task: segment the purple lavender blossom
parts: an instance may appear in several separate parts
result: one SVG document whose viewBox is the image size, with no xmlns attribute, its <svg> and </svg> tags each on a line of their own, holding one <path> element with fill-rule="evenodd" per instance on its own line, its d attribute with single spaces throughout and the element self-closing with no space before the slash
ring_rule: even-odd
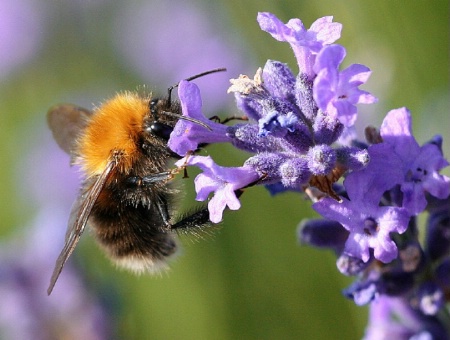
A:
<svg viewBox="0 0 450 340">
<path fill-rule="evenodd" d="M 357 115 L 356 104 L 360 103 L 369 104 L 374 103 L 378 100 L 368 92 L 358 89 L 358 87 L 367 81 L 371 73 L 370 69 L 363 65 L 354 64 L 339 73 L 338 69 L 344 58 L 346 53 L 344 48 L 339 45 L 332 45 L 323 48 L 317 56 L 314 66 L 314 70 L 317 75 L 314 80 L 313 94 L 318 107 L 332 117 L 339 119 L 341 123 L 348 127 L 354 125 Z"/>
<path fill-rule="evenodd" d="M 182 166 L 189 165 L 198 167 L 204 171 L 195 178 L 195 187 L 197 194 L 196 199 L 200 201 L 206 200 L 210 193 L 214 192 L 214 197 L 209 201 L 208 206 L 210 213 L 210 220 L 214 223 L 219 223 L 222 219 L 223 210 L 227 207 L 232 210 L 236 210 L 240 208 L 240 202 L 236 195 L 236 190 L 243 188 L 257 180 L 259 176 L 252 168 L 247 166 L 236 168 L 227 168 L 219 166 L 213 162 L 212 157 L 194 156 L 189 156 L 178 161 L 175 165 Z"/>
<path fill-rule="evenodd" d="M 306 74 L 311 80 L 315 74 L 313 68 L 316 54 L 326 45 L 331 44 L 340 38 L 342 24 L 332 22 L 333 17 L 329 16 L 318 19 L 312 24 L 309 30 L 306 29 L 300 19 L 290 19 L 287 24 L 283 24 L 275 15 L 267 12 L 259 12 L 257 19 L 261 29 L 272 35 L 276 40 L 288 42 L 291 46 L 297 59 L 300 72 Z"/>
<path fill-rule="evenodd" d="M 194 84 L 184 80 L 179 83 L 178 93 L 182 108 L 182 111 L 185 116 L 193 118 L 204 123 L 212 129 L 210 130 L 206 129 L 205 127 L 186 120 L 180 119 L 173 131 L 169 140 L 168 145 L 172 150 L 182 156 L 186 155 L 187 152 L 196 150 L 201 143 L 213 143 L 228 142 L 232 140 L 226 134 L 227 128 L 225 125 L 216 123 L 206 118 L 201 112 L 202 102 L 199 88 Z"/>
<path fill-rule="evenodd" d="M 405 209 L 394 207 L 381 207 L 371 202 L 358 194 L 364 192 L 364 189 L 354 195 L 350 196 L 350 200 L 344 199 L 341 203 L 329 198 L 325 198 L 313 204 L 313 208 L 324 217 L 341 223 L 350 233 L 346 243 L 344 252 L 348 255 L 360 258 L 366 263 L 370 257 L 370 249 L 374 249 L 374 257 L 382 262 L 387 263 L 391 261 L 397 257 L 397 249 L 396 245 L 391 238 L 390 233 L 397 233 L 402 234 L 407 228 L 409 219 L 409 215 Z"/>
<path fill-rule="evenodd" d="M 410 112 L 405 107 L 388 112 L 381 126 L 380 133 L 386 147 L 391 147 L 392 151 L 386 154 L 392 157 L 396 157 L 403 163 L 395 169 L 402 173 L 401 189 L 404 195 L 403 206 L 409 210 L 411 214 L 417 214 L 423 211 L 427 204 L 425 193 L 427 192 L 440 199 L 444 199 L 448 197 L 450 193 L 450 178 L 439 174 L 438 172 L 449 164 L 444 158 L 441 151 L 437 145 L 430 143 L 424 145 L 420 147 L 412 135 Z"/>
</svg>

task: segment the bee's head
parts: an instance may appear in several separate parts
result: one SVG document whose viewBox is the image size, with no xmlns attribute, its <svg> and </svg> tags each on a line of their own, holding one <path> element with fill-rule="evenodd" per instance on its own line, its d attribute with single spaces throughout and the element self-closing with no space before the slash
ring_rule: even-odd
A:
<svg viewBox="0 0 450 340">
<path fill-rule="evenodd" d="M 149 102 L 149 114 L 145 117 L 144 124 L 144 130 L 151 135 L 163 139 L 164 141 L 168 141 L 175 125 L 178 119 L 182 117 L 180 106 L 178 102 L 172 102 L 168 97 L 164 97 L 160 98 L 152 98 Z"/>
</svg>

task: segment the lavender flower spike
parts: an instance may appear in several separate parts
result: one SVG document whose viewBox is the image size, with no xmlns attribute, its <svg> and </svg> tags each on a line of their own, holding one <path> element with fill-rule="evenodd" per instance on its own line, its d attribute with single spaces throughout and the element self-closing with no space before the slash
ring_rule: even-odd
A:
<svg viewBox="0 0 450 340">
<path fill-rule="evenodd" d="M 439 147 L 432 143 L 428 143 L 420 147 L 412 134 L 411 117 L 409 110 L 405 108 L 400 108 L 388 112 L 381 126 L 380 133 L 385 144 L 392 147 L 394 155 L 399 158 L 403 164 L 399 170 L 403 172 L 403 182 L 401 183 L 401 189 L 404 195 L 403 206 L 409 210 L 411 214 L 417 214 L 424 210 L 427 204 L 425 196 L 425 192 L 429 192 L 431 195 L 441 199 L 447 198 L 450 194 L 450 180 L 447 176 L 441 175 L 438 172 L 449 164 L 444 158 Z"/>
<path fill-rule="evenodd" d="M 318 55 L 314 65 L 314 71 L 318 74 L 314 81 L 313 90 L 314 99 L 321 110 L 325 112 L 333 118 L 337 118 L 343 124 L 348 127 L 354 125 L 357 117 L 357 110 L 355 105 L 359 103 L 368 104 L 376 102 L 377 98 L 365 91 L 358 89 L 358 87 L 367 81 L 371 73 L 370 69 L 363 65 L 355 64 L 340 72 L 338 68 L 344 58 L 346 53 L 344 47 L 337 45 L 332 45 L 324 48 Z"/>
<path fill-rule="evenodd" d="M 261 29 L 272 35 L 276 40 L 288 42 L 291 46 L 295 55 L 299 66 L 300 72 L 306 74 L 309 79 L 313 79 L 314 75 L 313 67 L 315 59 L 315 55 L 326 45 L 331 44 L 340 38 L 342 24 L 332 22 L 333 16 L 328 16 L 317 19 L 311 26 L 309 30 L 306 29 L 300 19 L 290 19 L 286 25 L 271 13 L 265 12 L 259 12 L 257 18 L 257 20 L 260 25 Z"/>
<path fill-rule="evenodd" d="M 182 156 L 186 155 L 187 152 L 196 150 L 199 144 L 206 143 L 211 143 L 228 142 L 232 140 L 226 134 L 227 126 L 222 124 L 216 123 L 206 118 L 201 112 L 202 102 L 199 89 L 196 85 L 183 79 L 179 84 L 178 88 L 178 93 L 182 108 L 183 115 L 193 118 L 204 123 L 212 129 L 210 130 L 206 129 L 205 127 L 186 120 L 180 119 L 175 126 L 171 134 L 168 145 L 171 150 Z"/>
<path fill-rule="evenodd" d="M 250 166 L 236 167 L 223 167 L 215 164 L 211 157 L 197 156 L 189 156 L 180 160 L 175 164 L 178 166 L 192 165 L 198 167 L 204 171 L 197 176 L 194 182 L 197 195 L 196 200 L 201 201 L 206 200 L 211 192 L 214 192 L 214 197 L 209 201 L 208 206 L 210 214 L 210 220 L 214 223 L 219 223 L 222 219 L 223 211 L 227 205 L 231 210 L 238 210 L 240 207 L 240 202 L 236 195 L 235 191 L 239 189 L 243 188 L 259 179 L 259 175 Z"/>
</svg>

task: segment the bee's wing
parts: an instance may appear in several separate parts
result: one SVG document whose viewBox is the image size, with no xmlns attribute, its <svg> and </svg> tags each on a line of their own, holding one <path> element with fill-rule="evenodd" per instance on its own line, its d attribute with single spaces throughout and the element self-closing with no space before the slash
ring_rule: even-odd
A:
<svg viewBox="0 0 450 340">
<path fill-rule="evenodd" d="M 92 112 L 86 109 L 70 104 L 61 104 L 51 107 L 47 114 L 47 122 L 53 134 L 53 136 L 58 145 L 68 154 L 73 155 L 75 143 L 82 130 L 85 128 L 92 114 Z"/>
<path fill-rule="evenodd" d="M 77 244 L 84 230 L 93 207 L 98 197 L 111 173 L 114 169 L 116 165 L 116 161 L 112 160 L 108 164 L 106 168 L 89 189 L 80 195 L 72 208 L 69 220 L 68 231 L 67 229 L 65 244 L 56 262 L 47 292 L 50 295 L 59 276 L 64 266 Z"/>
</svg>

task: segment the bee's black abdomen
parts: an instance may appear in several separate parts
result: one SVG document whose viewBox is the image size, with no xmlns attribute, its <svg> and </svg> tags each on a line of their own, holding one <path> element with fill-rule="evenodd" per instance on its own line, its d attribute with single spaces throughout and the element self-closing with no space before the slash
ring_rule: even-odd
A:
<svg viewBox="0 0 450 340">
<path fill-rule="evenodd" d="M 165 200 L 158 200 L 149 190 L 146 194 L 145 190 L 139 192 L 135 199 L 130 200 L 130 195 L 126 194 L 126 190 L 109 190 L 110 188 L 104 191 L 105 199 L 99 199 L 93 209 L 90 219 L 90 223 L 96 238 L 115 263 L 137 272 L 148 271 L 153 271 L 165 265 L 165 260 L 176 252 L 177 245 L 173 236 L 168 230 L 157 204 L 161 204 L 170 198 L 170 193 L 164 193 Z"/>
</svg>

